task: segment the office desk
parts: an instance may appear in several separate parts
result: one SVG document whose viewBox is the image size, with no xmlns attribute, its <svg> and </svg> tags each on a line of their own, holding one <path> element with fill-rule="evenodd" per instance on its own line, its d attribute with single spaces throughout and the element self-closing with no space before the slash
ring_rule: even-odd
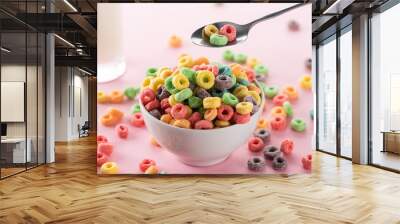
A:
<svg viewBox="0 0 400 224">
<path fill-rule="evenodd" d="M 1 153 L 2 159 L 5 159 L 7 163 L 20 163 L 31 162 L 31 148 L 32 142 L 30 138 L 27 138 L 26 141 L 28 143 L 26 149 L 26 155 L 25 152 L 25 138 L 8 138 L 4 139 L 1 139 L 1 148 L 2 152 Z"/>
<path fill-rule="evenodd" d="M 381 152 L 390 152 L 398 154 L 400 154 L 400 132 L 398 131 L 395 132 L 391 131 L 383 131 L 381 132 L 383 135 L 383 151 Z"/>
</svg>

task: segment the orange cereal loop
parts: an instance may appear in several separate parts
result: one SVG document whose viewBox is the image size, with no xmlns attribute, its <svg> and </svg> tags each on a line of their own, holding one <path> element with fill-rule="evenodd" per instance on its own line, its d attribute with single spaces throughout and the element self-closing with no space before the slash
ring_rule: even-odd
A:
<svg viewBox="0 0 400 224">
<path fill-rule="evenodd" d="M 288 86 L 284 88 L 283 93 L 287 95 L 290 101 L 291 100 L 296 100 L 298 98 L 298 94 L 296 90 L 293 86 Z"/>
<path fill-rule="evenodd" d="M 277 107 L 273 107 L 271 110 L 271 115 L 275 117 L 278 116 L 286 117 L 287 115 L 283 107 L 279 106 L 275 106 Z"/>
<path fill-rule="evenodd" d="M 158 147 L 162 147 L 160 145 L 154 137 L 151 137 L 150 139 L 150 143 L 155 146 Z"/>
<path fill-rule="evenodd" d="M 252 83 L 247 86 L 247 87 L 249 91 L 254 91 L 258 94 L 262 94 L 261 93 L 260 87 L 259 89 L 254 83 Z"/>
<path fill-rule="evenodd" d="M 110 99 L 111 103 L 118 104 L 118 103 L 122 103 L 124 100 L 124 95 L 122 91 L 118 90 L 115 90 L 110 93 Z"/>
<path fill-rule="evenodd" d="M 193 63 L 195 65 L 201 65 L 205 64 L 205 65 L 209 64 L 209 61 L 207 57 L 200 57 L 196 59 L 195 59 Z"/>
<path fill-rule="evenodd" d="M 233 64 L 229 67 L 231 67 L 232 72 L 235 76 L 239 75 L 239 74 L 244 72 L 244 71 L 241 65 L 239 64 Z"/>
<path fill-rule="evenodd" d="M 264 118 L 262 118 L 258 120 L 257 123 L 257 128 L 266 128 L 268 125 L 268 120 Z"/>
<path fill-rule="evenodd" d="M 173 71 L 169 69 L 168 69 L 161 71 L 159 74 L 160 78 L 164 79 L 164 80 L 173 74 Z"/>
<path fill-rule="evenodd" d="M 169 40 L 169 45 L 173 48 L 180 48 L 182 45 L 182 40 L 179 36 L 173 35 L 172 35 Z"/>
<path fill-rule="evenodd" d="M 97 101 L 99 104 L 103 104 L 111 102 L 110 101 L 110 96 L 105 93 L 106 92 L 100 91 L 97 94 Z"/>
<path fill-rule="evenodd" d="M 105 126 L 112 126 L 114 124 L 115 120 L 114 121 L 113 116 L 108 113 L 106 114 L 102 116 L 101 115 L 100 122 Z"/>
<path fill-rule="evenodd" d="M 172 117 L 170 114 L 165 114 L 161 116 L 160 120 L 165 123 L 169 124 L 173 118 Z"/>
<path fill-rule="evenodd" d="M 124 115 L 125 114 L 121 111 L 115 108 L 111 108 L 108 110 L 108 114 L 109 114 L 119 121 L 121 121 Z"/>
<path fill-rule="evenodd" d="M 187 56 L 180 57 L 178 60 L 178 67 L 186 67 L 191 68 L 193 66 L 193 62 L 192 57 L 187 55 Z"/>
</svg>

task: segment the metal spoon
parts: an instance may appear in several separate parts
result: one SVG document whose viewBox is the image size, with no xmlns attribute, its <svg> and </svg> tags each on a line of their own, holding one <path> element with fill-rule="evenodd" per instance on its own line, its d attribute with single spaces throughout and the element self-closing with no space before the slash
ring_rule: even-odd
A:
<svg viewBox="0 0 400 224">
<path fill-rule="evenodd" d="M 202 31 L 205 26 L 202 27 L 198 29 L 192 34 L 191 39 L 193 43 L 200 46 L 213 47 L 222 47 L 234 45 L 241 42 L 246 40 L 248 36 L 248 34 L 251 28 L 256 24 L 260 22 L 280 15 L 286 12 L 304 5 L 301 3 L 295 5 L 279 11 L 272 13 L 260 18 L 253 21 L 247 24 L 242 25 L 231 22 L 217 22 L 212 24 L 219 28 L 226 24 L 228 24 L 232 25 L 236 27 L 237 33 L 236 40 L 231 42 L 228 42 L 228 44 L 223 46 L 218 46 L 212 45 L 207 41 L 202 38 Z"/>
</svg>

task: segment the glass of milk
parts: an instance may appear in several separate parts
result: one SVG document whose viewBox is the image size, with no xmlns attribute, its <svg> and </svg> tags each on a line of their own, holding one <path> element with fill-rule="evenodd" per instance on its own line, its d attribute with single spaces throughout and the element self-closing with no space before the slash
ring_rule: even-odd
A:
<svg viewBox="0 0 400 224">
<path fill-rule="evenodd" d="M 123 4 L 98 4 L 97 28 L 98 32 L 97 43 L 98 50 L 97 55 L 97 79 L 99 83 L 103 83 L 115 80 L 124 74 L 126 67 L 126 63 L 124 58 L 123 49 L 124 38 L 123 19 L 124 15 Z"/>
</svg>

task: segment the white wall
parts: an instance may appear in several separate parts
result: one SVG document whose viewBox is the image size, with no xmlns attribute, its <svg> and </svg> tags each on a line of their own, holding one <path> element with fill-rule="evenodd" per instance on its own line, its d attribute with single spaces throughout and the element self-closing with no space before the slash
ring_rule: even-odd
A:
<svg viewBox="0 0 400 224">
<path fill-rule="evenodd" d="M 88 78 L 84 76 L 79 70 L 71 67 L 56 67 L 56 79 L 55 84 L 56 88 L 55 95 L 55 127 L 56 131 L 55 136 L 55 141 L 67 141 L 79 138 L 78 125 L 83 125 L 88 119 Z"/>
</svg>

